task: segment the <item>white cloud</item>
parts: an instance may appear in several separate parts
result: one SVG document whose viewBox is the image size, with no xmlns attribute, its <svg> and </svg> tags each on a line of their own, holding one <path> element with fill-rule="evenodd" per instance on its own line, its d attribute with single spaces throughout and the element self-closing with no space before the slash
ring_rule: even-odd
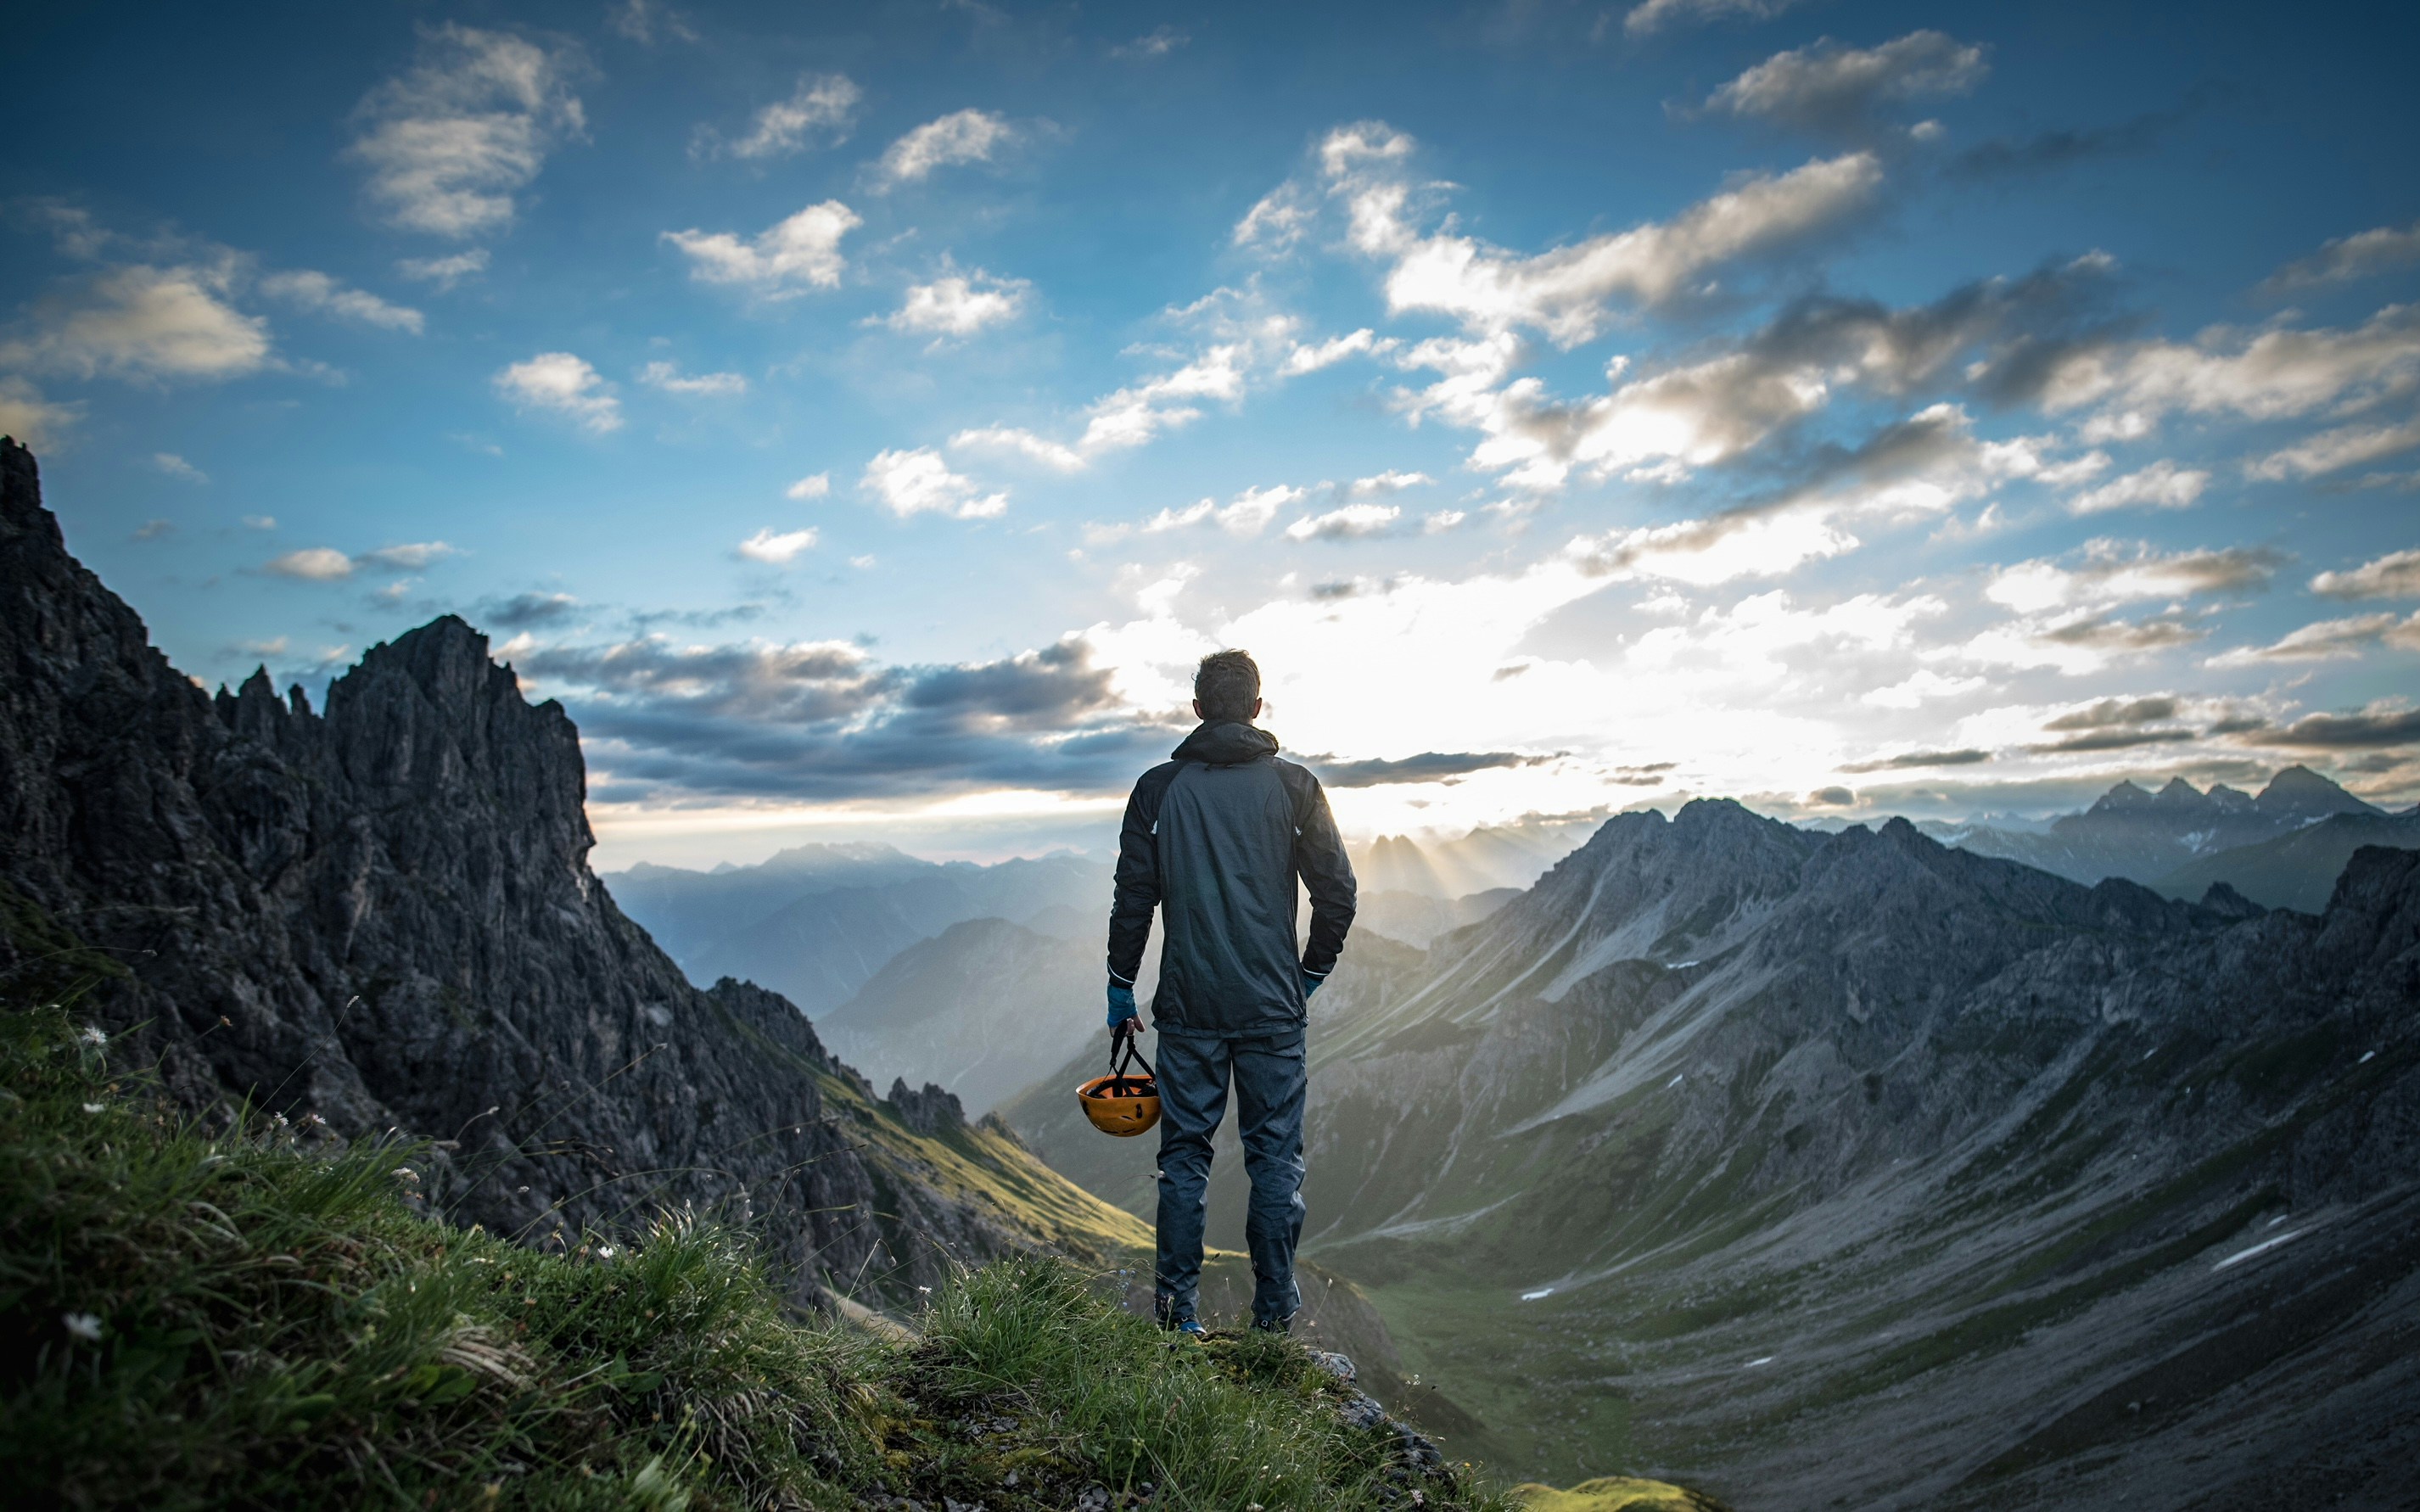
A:
<svg viewBox="0 0 2420 1512">
<path fill-rule="evenodd" d="M 1705 107 L 1737 116 L 1753 116 L 1816 130 L 1841 130 L 1858 127 L 1877 102 L 1966 93 L 1988 73 L 1981 48 L 1963 44 L 1938 31 L 1918 30 L 1871 49 L 1844 48 L 1825 39 L 1804 48 L 1777 54 L 1714 90 Z"/>
<path fill-rule="evenodd" d="M 1390 533 L 1403 513 L 1400 506 L 1355 502 L 1315 517 L 1303 517 L 1288 526 L 1284 533 L 1289 540 L 1350 539 Z"/>
<path fill-rule="evenodd" d="M 748 160 L 790 156 L 807 148 L 812 138 L 819 136 L 831 146 L 845 141 L 863 92 L 844 74 L 802 74 L 789 99 L 761 108 L 745 135 L 726 141 L 703 133 L 700 140 L 723 155 Z"/>
<path fill-rule="evenodd" d="M 1413 487 L 1431 485 L 1435 481 L 1423 472 L 1400 471 L 1389 469 L 1380 473 L 1357 479 L 1342 486 L 1338 492 L 1346 499 L 1361 499 L 1400 492 Z"/>
<path fill-rule="evenodd" d="M 154 468 L 165 475 L 190 483 L 206 484 L 209 481 L 207 473 L 178 454 L 162 452 L 153 454 L 151 461 Z"/>
<path fill-rule="evenodd" d="M 2270 328 L 2252 334 L 2221 326 L 2202 332 L 2191 346 L 2164 340 L 2117 344 L 2080 351 L 2055 366 L 2044 386 L 2044 408 L 2056 411 L 2101 404 L 2111 429 L 2102 435 L 2086 426 L 2086 441 L 2139 436 L 2162 414 L 2175 409 L 2199 414 L 2230 413 L 2265 420 L 2307 414 L 2325 408 L 2352 409 L 2404 391 L 2420 379 L 2420 307 L 2390 304 L 2359 328 Z"/>
<path fill-rule="evenodd" d="M 1165 507 L 1137 526 L 1089 524 L 1084 532 L 1090 544 L 1105 544 L 1133 534 L 1157 534 L 1212 524 L 1231 534 L 1247 537 L 1256 535 L 1268 525 L 1280 510 L 1308 496 L 1308 488 L 1281 485 L 1248 487 L 1223 505 L 1207 497 L 1182 508 Z"/>
<path fill-rule="evenodd" d="M 885 151 L 876 167 L 880 184 L 888 185 L 923 179 L 940 166 L 990 161 L 996 149 L 1015 140 L 1016 131 L 1002 116 L 965 108 L 920 126 L 902 136 Z"/>
<path fill-rule="evenodd" d="M 1951 677 L 1920 667 L 1900 683 L 1875 688 L 1862 695 L 1860 702 L 1873 707 L 1906 710 L 1919 707 L 1927 701 L 1957 697 L 1976 691 L 1987 686 L 1987 680 L 1979 676 Z"/>
<path fill-rule="evenodd" d="M 2311 591 L 2327 596 L 2350 599 L 2420 596 L 2420 548 L 2395 551 L 2347 572 L 2322 572 L 2310 580 Z"/>
<path fill-rule="evenodd" d="M 40 301 L 33 311 L 29 333 L 0 341 L 0 364 L 70 372 L 83 378 L 105 375 L 131 379 L 226 379 L 257 372 L 271 362 L 268 322 L 237 310 L 228 301 L 232 266 L 160 268 L 131 264 L 77 282 L 68 293 Z"/>
<path fill-rule="evenodd" d="M 400 259 L 396 265 L 400 275 L 414 281 L 431 283 L 441 294 L 451 289 L 463 280 L 485 271 L 489 265 L 490 255 L 487 248 L 474 248 L 459 253 L 442 256 Z"/>
<path fill-rule="evenodd" d="M 263 531 L 274 530 L 278 524 L 275 516 L 262 515 L 241 517 L 245 528 Z"/>
<path fill-rule="evenodd" d="M 1190 37 L 1163 24 L 1150 33 L 1110 49 L 1111 56 L 1122 59 L 1158 59 L 1189 43 Z"/>
<path fill-rule="evenodd" d="M 2102 538 L 2086 543 L 2073 566 L 2040 558 L 1998 570 L 1986 589 L 1987 598 L 2022 613 L 2147 600 L 2180 600 L 2202 594 L 2256 592 L 2267 588 L 2283 558 L 2264 548 L 2197 549 L 2162 555 L 2147 543 L 2127 544 Z"/>
<path fill-rule="evenodd" d="M 799 479 L 784 490 L 785 497 L 794 501 L 801 501 L 827 497 L 830 491 L 830 472 L 819 472 Z"/>
<path fill-rule="evenodd" d="M 887 450 L 876 455 L 867 465 L 859 486 L 902 518 L 927 512 L 966 519 L 996 517 L 1005 512 L 1008 498 L 1004 492 L 983 494 L 971 480 L 951 471 L 938 452 L 926 448 L 911 450 Z"/>
<path fill-rule="evenodd" d="M 1282 372 L 1288 376 L 1296 376 L 1321 370 L 1356 355 L 1380 355 L 1395 349 L 1399 344 L 1394 338 L 1378 339 L 1371 329 L 1364 328 L 1316 345 L 1295 343 L 1282 364 Z"/>
<path fill-rule="evenodd" d="M 725 397 L 744 395 L 749 386 L 745 376 L 732 372 L 719 372 L 701 374 L 683 374 L 676 363 L 667 361 L 655 361 L 646 364 L 638 375 L 643 383 L 665 392 L 686 395 Z"/>
<path fill-rule="evenodd" d="M 1624 19 L 1624 29 L 1634 37 L 1648 35 L 1666 26 L 1732 18 L 1750 20 L 1767 20 L 1792 8 L 1798 0 L 1646 0 L 1629 10 Z"/>
<path fill-rule="evenodd" d="M 932 334 L 940 338 L 962 338 L 975 334 L 986 327 L 1012 321 L 1024 312 L 1032 286 L 1028 281 L 998 278 L 978 268 L 964 275 L 951 270 L 928 284 L 909 286 L 897 312 L 876 322 L 898 332 Z"/>
<path fill-rule="evenodd" d="M 1078 471 L 1088 465 L 1089 458 L 1076 448 L 1047 440 L 1026 428 L 996 425 L 961 430 L 950 438 L 951 448 L 1012 452 L 1061 471 Z"/>
<path fill-rule="evenodd" d="M 2401 620 L 2393 613 L 2379 613 L 2313 623 L 2299 627 L 2273 642 L 2263 646 L 2238 648 L 2210 658 L 2211 667 L 2251 665 L 2267 662 L 2322 661 L 2358 657 L 2381 646 L 2403 650 L 2420 650 L 2420 610 Z"/>
<path fill-rule="evenodd" d="M 1013 450 L 1061 471 L 1076 471 L 1103 453 L 1142 446 L 1166 430 L 1181 427 L 1201 416 L 1200 400 L 1236 402 L 1244 394 L 1249 372 L 1265 360 L 1254 342 L 1242 340 L 1213 344 L 1177 370 L 1116 391 L 1088 406 L 1086 428 L 1073 445 L 1052 441 L 1023 428 L 994 426 L 964 430 L 951 437 L 951 447 Z"/>
<path fill-rule="evenodd" d="M 416 572 L 438 561 L 461 554 L 459 549 L 442 541 L 389 546 L 355 555 L 321 546 L 286 552 L 264 564 L 263 570 L 271 574 L 311 581 L 338 581 L 363 571 Z"/>
<path fill-rule="evenodd" d="M 847 233 L 863 223 L 852 209 L 835 199 L 806 208 L 753 238 L 744 239 L 729 231 L 708 234 L 693 229 L 662 234 L 690 259 L 692 278 L 703 283 L 744 285 L 765 299 L 791 298 L 811 288 L 836 288 L 846 265 L 840 244 Z"/>
<path fill-rule="evenodd" d="M 2406 227 L 2379 227 L 2326 242 L 2315 255 L 2283 266 L 2263 284 L 2263 288 L 2273 293 L 2285 293 L 2355 280 L 2392 270 L 2420 259 L 2420 222 Z"/>
<path fill-rule="evenodd" d="M 1609 323 L 1617 304 L 1653 307 L 1705 289 L 1715 270 L 1728 264 L 1769 255 L 1833 228 L 1874 201 L 1883 178 L 1881 161 L 1869 151 L 1817 160 L 1781 175 L 1749 175 L 1663 223 L 1651 223 L 1528 257 L 1445 229 L 1423 236 L 1415 223 L 1415 188 L 1404 177 L 1412 139 L 1377 121 L 1332 131 L 1319 152 L 1329 194 L 1347 204 L 1354 247 L 1391 264 L 1384 284 L 1390 312 L 1433 311 L 1455 317 L 1475 332 L 1493 333 L 1531 327 L 1565 347 L 1594 337 Z"/>
<path fill-rule="evenodd" d="M 786 565 L 817 543 L 818 532 L 811 527 L 782 533 L 765 527 L 737 547 L 739 554 L 748 559 L 774 565 Z"/>
<path fill-rule="evenodd" d="M 2420 418 L 2394 425 L 2348 425 L 2324 431 L 2249 463 L 2245 470 L 2251 477 L 2274 480 L 2291 477 L 2308 477 L 2374 461 L 2420 446 Z"/>
<path fill-rule="evenodd" d="M 644 46 L 653 46 L 659 29 L 664 35 L 679 40 L 693 42 L 699 40 L 685 13 L 657 0 L 624 0 L 608 14 L 608 25 L 616 33 Z"/>
<path fill-rule="evenodd" d="M 1469 517 L 1465 511 L 1448 509 L 1432 512 L 1422 517 L 1422 533 L 1427 534 L 1442 533 L 1458 528 Z"/>
<path fill-rule="evenodd" d="M 79 417 L 81 406 L 51 402 L 29 381 L 14 376 L 0 376 L 0 435 L 10 436 L 25 446 L 40 449 L 55 444 Z"/>
<path fill-rule="evenodd" d="M 2206 471 L 2179 469 L 2171 460 L 2162 459 L 2144 469 L 2118 478 L 2102 486 L 2072 497 L 2066 503 L 2071 514 L 2084 516 L 2139 506 L 2171 510 L 2189 508 L 2199 499 L 2211 477 Z"/>
<path fill-rule="evenodd" d="M 1786 573 L 1807 562 L 1839 555 L 1862 544 L 1847 526 L 1866 518 L 1886 525 L 1937 517 L 2040 464 L 2029 447 L 1975 440 L 1963 409 L 1945 404 L 1932 406 L 1883 431 L 1853 453 L 1845 454 L 1811 480 L 1763 502 L 1699 518 L 1575 539 L 1566 550 L 1583 570 L 1602 576 L 1663 578 L 1702 585 Z"/>
<path fill-rule="evenodd" d="M 1290 179 L 1254 204 L 1234 227 L 1230 238 L 1236 247 L 1259 246 L 1272 252 L 1284 252 L 1300 241 L 1318 213 L 1318 200 L 1301 185 Z"/>
<path fill-rule="evenodd" d="M 345 285 L 326 273 L 308 270 L 273 273 L 260 280 L 261 293 L 291 303 L 304 311 L 419 335 L 424 329 L 424 317 L 418 310 L 393 304 L 371 293 Z"/>
<path fill-rule="evenodd" d="M 370 168 L 369 193 L 392 224 L 406 229 L 461 239 L 503 228 L 515 217 L 514 194 L 534 180 L 556 141 L 584 129 L 581 101 L 569 89 L 577 60 L 516 37 L 449 24 L 423 32 L 421 58 L 409 71 L 371 91 L 355 113 L 363 130 L 348 152 Z"/>
<path fill-rule="evenodd" d="M 345 553 L 329 547 L 302 548 L 285 553 L 265 563 L 264 571 L 277 575 L 315 581 L 333 581 L 349 577 L 356 569 L 352 559 Z"/>
<path fill-rule="evenodd" d="M 386 547 L 356 555 L 352 560 L 358 567 L 417 572 L 437 561 L 461 554 L 460 549 L 442 541 L 423 543 L 410 543 Z"/>
<path fill-rule="evenodd" d="M 2104 452 L 2094 450 L 2062 463 L 2045 465 L 2033 474 L 2033 479 L 2046 486 L 2064 487 L 2086 482 L 2104 471 L 2112 465 L 2112 458 Z"/>
<path fill-rule="evenodd" d="M 567 416 L 591 432 L 604 434 L 619 428 L 624 422 L 613 389 L 585 360 L 568 352 L 547 352 L 504 368 L 492 380 L 499 393 L 520 408 L 550 410 Z"/>
</svg>

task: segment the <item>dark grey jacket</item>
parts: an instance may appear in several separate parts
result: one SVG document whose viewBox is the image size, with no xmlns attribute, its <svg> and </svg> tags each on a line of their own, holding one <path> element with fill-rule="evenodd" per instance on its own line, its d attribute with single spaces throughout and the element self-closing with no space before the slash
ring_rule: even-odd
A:
<svg viewBox="0 0 2420 1512">
<path fill-rule="evenodd" d="M 1161 913 L 1165 939 L 1152 1020 L 1160 1031 L 1236 1038 L 1298 1029 L 1306 1021 L 1301 975 L 1324 978 L 1334 968 L 1355 913 L 1356 881 L 1320 783 L 1306 768 L 1276 757 L 1277 739 L 1246 722 L 1216 722 L 1199 726 L 1164 763 L 1140 779 L 1125 811 L 1109 938 L 1109 970 L 1114 981 L 1131 985 L 1140 968 L 1156 906 Z M 1297 877 L 1311 897 L 1311 922 L 1308 946 L 1296 953 Z"/>
</svg>

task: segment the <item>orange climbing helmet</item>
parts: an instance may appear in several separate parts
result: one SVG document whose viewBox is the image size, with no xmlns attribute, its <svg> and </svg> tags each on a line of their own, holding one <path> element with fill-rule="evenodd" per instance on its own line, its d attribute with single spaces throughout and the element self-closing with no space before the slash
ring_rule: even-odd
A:
<svg viewBox="0 0 2420 1512">
<path fill-rule="evenodd" d="M 1162 1116 L 1156 1074 L 1136 1047 L 1138 1035 L 1132 1031 L 1119 1035 L 1113 1043 L 1109 1074 L 1087 1080 L 1077 1089 L 1080 1107 L 1093 1125 L 1101 1132 L 1122 1137 L 1140 1135 L 1154 1127 Z M 1125 1059 L 1123 1072 L 1118 1056 L 1122 1049 Z"/>
</svg>

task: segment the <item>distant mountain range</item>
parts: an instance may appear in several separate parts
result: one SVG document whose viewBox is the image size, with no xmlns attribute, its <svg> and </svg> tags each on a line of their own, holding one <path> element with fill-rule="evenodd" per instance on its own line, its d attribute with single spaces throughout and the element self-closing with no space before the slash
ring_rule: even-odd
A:
<svg viewBox="0 0 2420 1512">
<path fill-rule="evenodd" d="M 605 878 L 629 915 L 658 937 L 693 981 L 709 981 L 727 975 L 761 982 L 816 1017 L 845 1003 L 904 949 L 966 920 L 989 918 L 1020 922 L 1061 910 L 1096 918 L 1105 933 L 1111 882 L 1109 864 L 1069 854 L 988 864 L 923 861 L 882 844 L 798 846 L 757 865 L 696 872 L 644 863 Z"/>
<path fill-rule="evenodd" d="M 2256 797 L 2220 783 L 2204 792 L 2179 777 L 2153 793 L 2130 781 L 2118 782 L 2085 811 L 2059 817 L 2039 829 L 2019 829 L 1980 823 L 1923 822 L 1918 828 L 1947 845 L 2025 863 L 2087 884 L 2114 876 L 2150 885 L 2221 853 L 2271 841 L 2335 815 L 2382 816 L 2382 811 L 2305 767 L 2294 766 L 2279 771 Z"/>
<path fill-rule="evenodd" d="M 1406 836 L 1381 836 L 1365 845 L 1347 847 L 1364 894 L 1397 892 L 1447 900 L 1499 888 L 1526 888 L 1564 855 L 1585 841 L 1594 820 L 1532 818 L 1515 825 L 1476 827 L 1459 838 L 1422 844 Z"/>
<path fill-rule="evenodd" d="M 1717 801 L 1619 816 L 1515 902 L 1424 952 L 1356 941 L 1314 1006 L 1309 1252 L 1372 1292 L 1412 1368 L 1485 1427 L 1462 1445 L 1553 1480 L 1621 1470 L 1699 1484 L 1744 1506 L 1865 1508 L 2404 1506 L 2420 1429 L 2420 852 L 2358 849 L 2320 917 L 2262 911 L 2224 887 L 2188 903 L 2118 879 L 2088 887 L 2021 864 L 1941 846 L 1904 822 L 1816 835 Z M 1148 1212 L 1149 1158 L 1088 1133 L 1065 1091 L 1073 1066 L 1001 1109 L 1033 1149 L 1104 1196 Z M 1213 1182 L 1214 1239 L 1238 1231 L 1242 1171 L 1231 1153 Z M 2279 799 L 2335 800 L 2293 778 Z"/>
</svg>

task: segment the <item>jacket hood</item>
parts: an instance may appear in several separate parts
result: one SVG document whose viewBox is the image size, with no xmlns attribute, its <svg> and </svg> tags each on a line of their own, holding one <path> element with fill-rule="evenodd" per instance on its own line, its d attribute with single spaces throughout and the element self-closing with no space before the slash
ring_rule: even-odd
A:
<svg viewBox="0 0 2420 1512">
<path fill-rule="evenodd" d="M 1199 761 L 1213 765 L 1238 765 L 1276 752 L 1280 748 L 1275 736 L 1243 721 L 1212 721 L 1198 726 L 1171 754 L 1179 761 Z"/>
</svg>

